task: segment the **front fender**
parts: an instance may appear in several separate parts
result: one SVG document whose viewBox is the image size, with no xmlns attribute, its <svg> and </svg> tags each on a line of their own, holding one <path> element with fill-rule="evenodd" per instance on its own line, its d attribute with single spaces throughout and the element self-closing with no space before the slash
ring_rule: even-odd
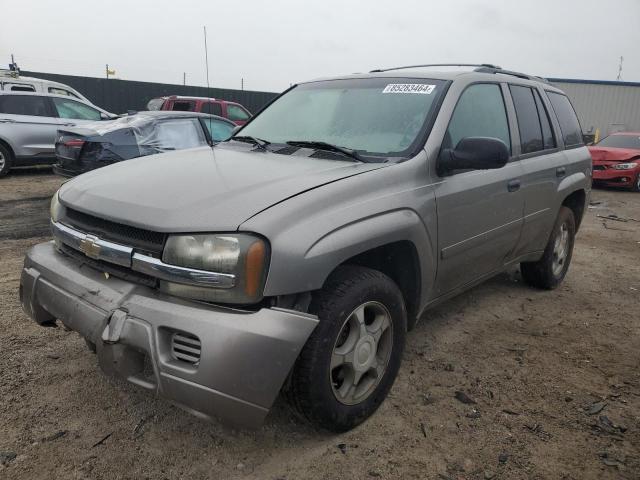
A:
<svg viewBox="0 0 640 480">
<path fill-rule="evenodd" d="M 423 163 L 417 158 L 417 162 L 410 161 L 345 179 L 295 197 L 273 207 L 245 222 L 239 229 L 262 234 L 269 239 L 271 246 L 271 259 L 264 292 L 265 296 L 286 295 L 320 289 L 331 272 L 350 258 L 379 247 L 401 241 L 412 243 L 417 257 L 417 269 L 421 279 L 418 305 L 422 307 L 432 288 L 437 266 L 435 246 L 437 240 L 433 233 L 437 226 L 435 199 L 433 188 L 426 180 Z"/>
</svg>

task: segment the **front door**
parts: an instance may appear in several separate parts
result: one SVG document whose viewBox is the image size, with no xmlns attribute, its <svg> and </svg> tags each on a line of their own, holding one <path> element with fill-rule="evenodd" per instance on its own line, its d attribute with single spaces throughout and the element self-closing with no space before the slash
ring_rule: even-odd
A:
<svg viewBox="0 0 640 480">
<path fill-rule="evenodd" d="M 436 294 L 440 296 L 501 268 L 512 255 L 522 229 L 524 201 L 520 186 L 522 167 L 519 162 L 511 162 L 498 169 L 455 172 L 442 178 L 435 191 L 438 217 L 438 249 L 439 259 L 436 280 Z M 462 94 L 454 111 L 443 141 L 443 148 L 454 148 L 463 137 L 490 137 L 500 139 L 511 149 L 510 129 L 501 85 L 492 83 L 471 84 Z"/>
</svg>

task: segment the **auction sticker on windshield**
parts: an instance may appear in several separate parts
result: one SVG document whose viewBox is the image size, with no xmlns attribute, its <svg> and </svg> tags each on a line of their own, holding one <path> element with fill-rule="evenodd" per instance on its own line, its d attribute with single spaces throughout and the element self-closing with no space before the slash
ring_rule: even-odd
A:
<svg viewBox="0 0 640 480">
<path fill-rule="evenodd" d="M 384 88 L 383 93 L 407 93 L 428 94 L 432 93 L 436 87 L 435 85 L 427 84 L 389 84 Z"/>
</svg>

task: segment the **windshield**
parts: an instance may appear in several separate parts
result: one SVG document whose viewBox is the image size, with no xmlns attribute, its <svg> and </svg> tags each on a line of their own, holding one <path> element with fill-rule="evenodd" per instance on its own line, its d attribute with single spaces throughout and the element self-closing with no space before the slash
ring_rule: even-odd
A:
<svg viewBox="0 0 640 480">
<path fill-rule="evenodd" d="M 301 141 L 324 142 L 353 150 L 366 155 L 376 155 L 388 157 L 406 155 L 420 135 L 432 115 L 436 101 L 442 94 L 445 82 L 431 79 L 373 78 L 313 82 L 295 87 L 278 99 L 243 128 L 239 135 L 255 137 L 273 143 L 285 143 L 289 141 Z"/>
<path fill-rule="evenodd" d="M 602 147 L 622 148 L 635 149 L 640 149 L 640 135 L 612 135 L 605 138 L 595 145 Z"/>
</svg>

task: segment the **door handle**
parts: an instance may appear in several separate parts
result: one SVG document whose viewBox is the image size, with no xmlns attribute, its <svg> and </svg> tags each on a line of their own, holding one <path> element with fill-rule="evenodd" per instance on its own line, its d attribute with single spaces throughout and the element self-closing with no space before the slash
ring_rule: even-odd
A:
<svg viewBox="0 0 640 480">
<path fill-rule="evenodd" d="M 76 124 L 74 123 L 65 123 L 61 125 L 65 126 L 76 126 Z"/>
<path fill-rule="evenodd" d="M 519 179 L 515 179 L 508 182 L 507 187 L 509 192 L 514 192 L 520 189 L 521 183 Z"/>
<path fill-rule="evenodd" d="M 566 173 L 566 168 L 564 167 L 558 167 L 556 170 L 556 176 L 559 177 L 563 177 Z"/>
</svg>

